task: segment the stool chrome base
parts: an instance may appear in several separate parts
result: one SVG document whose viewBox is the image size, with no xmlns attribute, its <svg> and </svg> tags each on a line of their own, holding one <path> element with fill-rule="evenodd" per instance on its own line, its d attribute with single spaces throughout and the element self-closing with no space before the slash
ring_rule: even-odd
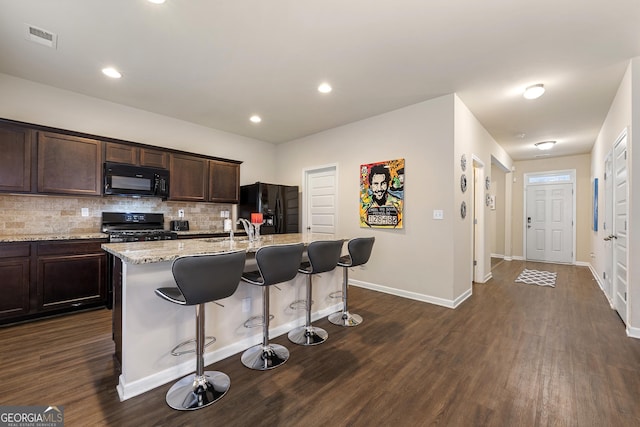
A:
<svg viewBox="0 0 640 427">
<path fill-rule="evenodd" d="M 198 376 L 194 373 L 182 378 L 171 387 L 167 393 L 166 398 L 167 404 L 172 408 L 178 410 L 196 410 L 207 406 L 215 402 L 224 396 L 230 387 L 230 379 L 226 374 L 216 371 L 205 371 L 203 376 Z"/>
<path fill-rule="evenodd" d="M 362 323 L 364 319 L 360 315 L 352 313 L 347 311 L 345 312 L 341 311 L 332 314 L 328 316 L 328 320 L 332 323 L 340 326 L 351 327 L 356 326 Z"/>
<path fill-rule="evenodd" d="M 296 344 L 308 346 L 320 344 L 324 342 L 328 337 L 328 333 L 324 329 L 312 326 L 302 326 L 289 331 L 288 336 L 289 340 Z"/>
<path fill-rule="evenodd" d="M 275 368 L 285 363 L 289 357 L 289 352 L 287 348 L 281 345 L 275 344 L 268 344 L 266 347 L 261 344 L 249 348 L 242 354 L 241 359 L 242 363 L 248 368 L 258 370 L 267 370 Z"/>
</svg>

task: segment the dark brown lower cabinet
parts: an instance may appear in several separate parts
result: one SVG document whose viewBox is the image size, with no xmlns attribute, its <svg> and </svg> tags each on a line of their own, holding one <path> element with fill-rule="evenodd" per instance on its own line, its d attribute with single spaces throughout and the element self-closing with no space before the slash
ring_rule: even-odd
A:
<svg viewBox="0 0 640 427">
<path fill-rule="evenodd" d="M 0 291 L 4 295 L 0 300 L 0 324 L 5 324 L 35 319 L 40 317 L 69 312 L 80 309 L 104 306 L 106 302 L 106 254 L 100 247 L 106 240 L 95 240 L 53 241 L 0 244 Z"/>
<path fill-rule="evenodd" d="M 2 296 L 0 299 L 0 319 L 4 319 L 24 315 L 28 313 L 30 308 L 30 285 L 31 245 L 28 243 L 7 243 L 5 244 L 0 244 L 0 292 Z"/>
<path fill-rule="evenodd" d="M 100 247 L 101 243 L 72 241 L 73 242 L 54 242 L 38 243 L 37 277 L 38 287 L 38 310 L 42 311 L 54 309 L 80 307 L 88 304 L 106 301 L 106 255 Z"/>
</svg>

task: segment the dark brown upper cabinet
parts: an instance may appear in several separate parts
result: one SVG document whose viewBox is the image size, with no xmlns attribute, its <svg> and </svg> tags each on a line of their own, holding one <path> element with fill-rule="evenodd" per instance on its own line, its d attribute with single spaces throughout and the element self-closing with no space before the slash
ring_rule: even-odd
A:
<svg viewBox="0 0 640 427">
<path fill-rule="evenodd" d="M 42 193 L 50 193 L 84 195 L 101 195 L 102 157 L 102 141 L 62 134 L 46 132 L 38 132 L 37 166 L 38 176 L 37 192 Z"/>
<path fill-rule="evenodd" d="M 107 142 L 105 145 L 105 161 L 112 162 L 122 163 L 140 166 L 153 167 L 167 169 L 169 162 L 167 152 L 125 144 Z"/>
<path fill-rule="evenodd" d="M 32 163 L 33 150 L 32 137 L 32 131 L 26 128 L 4 124 L 0 124 L 0 167 L 0 191 L 13 192 L 28 192 L 32 191 L 33 174 Z"/>
<path fill-rule="evenodd" d="M 236 163 L 232 163 L 214 160 L 209 160 L 209 196 L 208 200 L 212 202 L 229 203 L 239 204 L 239 197 L 240 165 Z"/>
<path fill-rule="evenodd" d="M 205 158 L 173 153 L 170 156 L 170 200 L 203 202 L 208 200 L 208 160 Z"/>
</svg>

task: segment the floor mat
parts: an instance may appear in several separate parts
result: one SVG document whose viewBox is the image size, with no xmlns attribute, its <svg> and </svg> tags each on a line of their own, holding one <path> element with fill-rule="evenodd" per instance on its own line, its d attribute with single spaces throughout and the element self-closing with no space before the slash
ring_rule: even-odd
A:
<svg viewBox="0 0 640 427">
<path fill-rule="evenodd" d="M 556 277 L 557 279 L 557 273 L 553 272 L 534 270 L 524 269 L 514 282 L 516 282 L 535 285 L 555 287 Z"/>
</svg>

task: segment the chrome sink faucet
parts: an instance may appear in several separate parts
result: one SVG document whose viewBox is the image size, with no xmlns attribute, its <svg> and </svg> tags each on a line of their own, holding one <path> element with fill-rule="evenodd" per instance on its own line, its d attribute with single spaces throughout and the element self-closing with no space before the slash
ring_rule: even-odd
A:
<svg viewBox="0 0 640 427">
<path fill-rule="evenodd" d="M 238 224 L 242 224 L 244 228 L 244 229 L 247 234 L 249 241 L 253 241 L 254 239 L 254 230 L 252 225 L 247 219 L 243 218 L 239 218 L 237 221 Z"/>
</svg>

